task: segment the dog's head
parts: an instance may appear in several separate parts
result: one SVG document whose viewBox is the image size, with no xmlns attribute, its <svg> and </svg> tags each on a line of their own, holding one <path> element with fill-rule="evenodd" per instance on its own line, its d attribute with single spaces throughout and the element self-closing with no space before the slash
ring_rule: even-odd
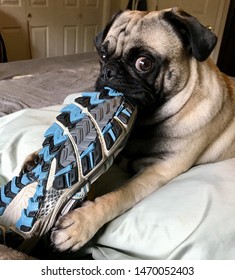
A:
<svg viewBox="0 0 235 280">
<path fill-rule="evenodd" d="M 188 70 L 191 58 L 201 61 L 206 60 L 215 46 L 217 39 L 215 35 L 209 30 L 203 26 L 193 17 L 177 8 L 153 12 L 127 11 L 117 13 L 111 20 L 103 31 L 96 36 L 95 43 L 100 59 L 101 67 L 101 71 L 96 83 L 97 90 L 101 90 L 104 86 L 108 86 L 122 92 L 131 98 L 142 108 L 154 109 L 162 104 L 183 88 L 190 74 Z"/>
</svg>

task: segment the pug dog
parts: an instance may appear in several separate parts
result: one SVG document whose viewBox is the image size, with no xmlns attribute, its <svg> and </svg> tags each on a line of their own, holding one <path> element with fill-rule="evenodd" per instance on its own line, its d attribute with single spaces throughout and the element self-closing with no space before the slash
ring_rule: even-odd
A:
<svg viewBox="0 0 235 280">
<path fill-rule="evenodd" d="M 224 160 L 235 156 L 235 84 L 217 68 L 209 57 L 217 42 L 216 36 L 196 19 L 178 8 L 164 10 L 151 12 L 129 11 L 123 11 L 116 14 L 101 33 L 95 38 L 95 44 L 100 60 L 101 70 L 95 86 L 98 91 L 107 86 L 122 92 L 138 106 L 138 116 L 129 140 L 122 154 L 127 160 L 127 166 L 134 175 L 129 181 L 120 187 L 91 201 L 86 202 L 84 206 L 74 210 L 59 219 L 56 224 L 50 239 L 58 250 L 79 250 L 105 224 L 121 214 L 180 174 L 189 170 L 192 166 Z"/>
</svg>

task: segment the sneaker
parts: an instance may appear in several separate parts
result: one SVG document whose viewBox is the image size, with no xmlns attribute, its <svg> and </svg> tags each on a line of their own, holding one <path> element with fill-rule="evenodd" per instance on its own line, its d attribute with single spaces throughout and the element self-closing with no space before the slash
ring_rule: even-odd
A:
<svg viewBox="0 0 235 280">
<path fill-rule="evenodd" d="M 15 177 L 0 189 L 0 240 L 7 245 L 22 250 L 26 247 L 33 247 L 40 237 L 51 229 L 60 214 L 64 214 L 83 201 L 90 189 L 92 183 L 112 165 L 114 159 L 125 145 L 136 116 L 136 108 L 128 99 L 124 98 L 123 94 L 106 87 L 102 92 L 95 92 L 81 93 L 75 102 L 63 108 L 57 119 L 45 133 L 45 139 L 40 150 L 38 163 L 31 171 Z"/>
</svg>

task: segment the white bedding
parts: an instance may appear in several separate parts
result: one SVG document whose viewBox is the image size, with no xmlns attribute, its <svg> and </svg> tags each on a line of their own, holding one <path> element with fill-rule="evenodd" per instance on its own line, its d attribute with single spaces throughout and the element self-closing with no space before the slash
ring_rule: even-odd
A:
<svg viewBox="0 0 235 280">
<path fill-rule="evenodd" d="M 231 159 L 223 162 L 195 167 L 186 173 L 179 176 L 162 188 L 149 196 L 139 203 L 133 208 L 107 225 L 100 234 L 96 235 L 95 244 L 98 246 L 92 249 L 93 257 L 99 259 L 181 259 L 235 259 L 235 224 L 234 220 L 235 206 L 235 159 Z"/>
<path fill-rule="evenodd" d="M 235 259 L 235 224 L 234 220 L 235 208 L 235 158 L 222 162 L 195 167 L 171 181 L 171 182 L 139 203 L 135 207 L 106 225 L 95 237 L 88 250 L 95 259 Z M 0 118 L 0 184 L 4 184 L 18 173 L 26 155 L 41 147 L 44 132 L 54 120 L 61 106 L 55 106 L 39 110 L 33 109 L 23 110 L 4 117 Z M 110 187 L 113 181 L 123 181 L 124 177 L 115 166 L 98 181 L 96 188 L 100 185 Z M 71 102 L 74 96 L 66 99 L 66 103 Z M 113 175 L 119 179 L 114 180 Z"/>
</svg>

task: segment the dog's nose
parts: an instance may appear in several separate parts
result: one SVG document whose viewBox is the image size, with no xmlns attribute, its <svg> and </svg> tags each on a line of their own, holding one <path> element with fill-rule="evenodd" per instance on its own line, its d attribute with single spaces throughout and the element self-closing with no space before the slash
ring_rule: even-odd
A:
<svg viewBox="0 0 235 280">
<path fill-rule="evenodd" d="M 118 71 L 118 70 L 117 66 L 113 65 L 114 64 L 110 64 L 108 65 L 103 67 L 102 72 L 102 78 L 107 81 L 108 80 L 109 80 L 117 75 Z"/>
</svg>

